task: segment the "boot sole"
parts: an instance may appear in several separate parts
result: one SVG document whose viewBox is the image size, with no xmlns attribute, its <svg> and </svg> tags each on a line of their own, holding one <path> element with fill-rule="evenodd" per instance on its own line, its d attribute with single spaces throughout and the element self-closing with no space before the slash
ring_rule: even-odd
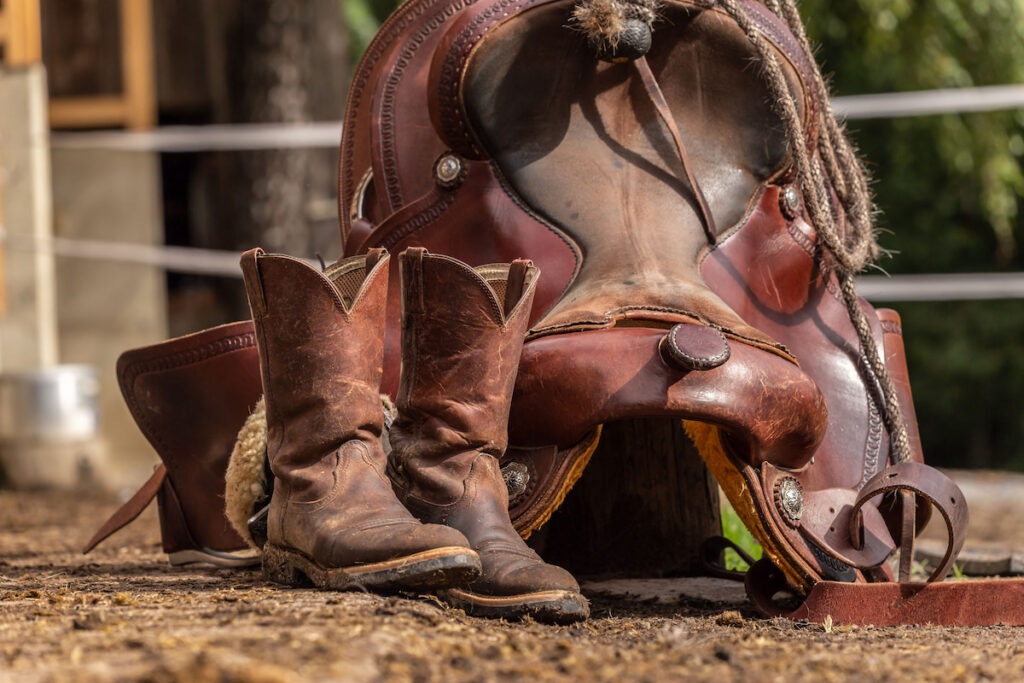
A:
<svg viewBox="0 0 1024 683">
<path fill-rule="evenodd" d="M 438 548 L 378 563 L 335 568 L 324 567 L 299 552 L 267 544 L 263 553 L 263 573 L 265 578 L 273 582 L 294 586 L 307 586 L 311 584 L 322 589 L 391 591 L 440 589 L 469 583 L 479 576 L 482 567 L 479 558 L 473 551 L 463 547 L 450 547 Z"/>
<path fill-rule="evenodd" d="M 462 589 L 449 589 L 441 594 L 442 598 L 452 606 L 462 609 L 467 615 L 488 618 L 514 620 L 529 616 L 538 622 L 560 624 L 568 624 L 584 620 L 589 617 L 589 603 L 583 595 L 574 591 L 554 590 L 508 596 L 489 596 L 478 594 Z"/>
</svg>

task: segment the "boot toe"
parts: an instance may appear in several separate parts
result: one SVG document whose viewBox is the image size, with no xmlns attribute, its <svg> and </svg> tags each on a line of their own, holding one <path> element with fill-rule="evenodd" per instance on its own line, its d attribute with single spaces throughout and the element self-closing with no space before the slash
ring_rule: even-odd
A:
<svg viewBox="0 0 1024 683">
<path fill-rule="evenodd" d="M 482 553 L 483 575 L 466 589 L 450 589 L 442 595 L 452 605 L 466 611 L 469 615 L 490 618 L 517 619 L 529 616 L 542 623 L 568 624 L 586 619 L 589 615 L 589 603 L 581 593 L 575 579 L 564 569 L 544 563 L 538 559 L 529 559 L 518 553 Z"/>
<path fill-rule="evenodd" d="M 447 547 L 463 547 L 467 549 L 471 549 L 471 544 L 465 536 L 455 528 L 436 524 L 422 524 L 420 527 L 421 531 L 419 535 L 423 537 L 421 542 L 427 544 L 426 548 Z"/>
<path fill-rule="evenodd" d="M 331 536 L 327 542 L 328 547 L 316 552 L 316 556 L 329 559 L 332 566 L 341 567 L 377 563 L 440 548 L 461 547 L 471 553 L 468 541 L 459 531 L 445 526 L 409 523 L 405 524 L 394 524 L 366 530 L 352 531 Z"/>
<path fill-rule="evenodd" d="M 565 591 L 575 593 L 580 591 L 578 583 L 569 572 L 559 567 L 536 560 L 515 561 L 509 562 L 508 556 L 493 557 L 500 554 L 480 554 L 484 569 L 482 577 L 469 588 L 475 592 L 488 595 L 507 596 L 521 595 L 551 591 Z"/>
</svg>

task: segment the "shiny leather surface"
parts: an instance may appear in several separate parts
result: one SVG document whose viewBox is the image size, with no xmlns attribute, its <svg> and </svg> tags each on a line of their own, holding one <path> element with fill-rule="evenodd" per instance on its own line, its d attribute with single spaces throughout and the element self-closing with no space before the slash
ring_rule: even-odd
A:
<svg viewBox="0 0 1024 683">
<path fill-rule="evenodd" d="M 647 311 L 681 322 L 696 319 L 770 346 L 774 340 L 743 321 L 704 285 L 697 271 L 697 257 L 707 243 L 693 194 L 671 141 L 632 63 L 613 64 L 597 61 L 583 38 L 565 29 L 569 4 L 551 3 L 523 12 L 517 20 L 501 24 L 479 41 L 465 71 L 463 88 L 466 116 L 481 145 L 528 205 L 565 230 L 587 256 L 570 288 L 533 328 L 534 334 L 610 325 L 628 310 L 641 319 Z M 763 79 L 749 66 L 754 48 L 731 20 L 717 12 L 692 12 L 678 5 L 665 5 L 663 28 L 647 57 L 653 72 L 663 83 L 664 94 L 687 147 L 691 163 L 719 226 L 737 224 L 763 182 L 781 173 L 789 164 L 788 149 Z M 796 73 L 790 74 L 793 89 L 800 87 Z"/>
<path fill-rule="evenodd" d="M 685 372 L 666 366 L 657 349 L 666 331 L 641 328 L 617 328 L 610 330 L 550 336 L 530 342 L 524 350 L 510 427 L 515 445 L 540 446 L 553 443 L 565 449 L 580 441 L 595 424 L 633 417 L 673 416 L 712 423 L 737 434 L 747 448 L 740 456 L 756 466 L 768 460 L 787 467 L 802 467 L 814 454 L 823 435 L 828 412 L 817 385 L 794 364 L 766 351 L 735 343 L 731 359 L 713 370 Z"/>
<path fill-rule="evenodd" d="M 166 466 L 167 474 L 159 495 L 164 552 L 206 548 L 227 551 L 248 547 L 227 522 L 223 508 L 224 476 L 237 432 L 261 395 L 257 356 L 251 323 L 242 321 L 139 349 L 127 351 L 118 359 L 117 374 L 123 396 L 135 420 Z"/>
</svg>

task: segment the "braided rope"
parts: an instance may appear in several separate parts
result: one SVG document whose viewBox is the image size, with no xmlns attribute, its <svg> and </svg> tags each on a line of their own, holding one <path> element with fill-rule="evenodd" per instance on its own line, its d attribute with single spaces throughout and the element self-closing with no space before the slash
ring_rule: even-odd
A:
<svg viewBox="0 0 1024 683">
<path fill-rule="evenodd" d="M 814 67 L 812 87 L 821 103 L 821 132 L 819 136 L 818 153 L 812 156 L 806 148 L 804 127 L 796 100 L 789 89 L 785 74 L 772 46 L 755 26 L 737 0 L 711 0 L 725 10 L 749 39 L 760 57 L 767 84 L 786 127 L 788 142 L 794 156 L 800 185 L 811 220 L 833 263 L 850 320 L 857 333 L 860 348 L 882 391 L 882 410 L 890 435 L 892 457 L 896 463 L 910 461 L 911 453 L 907 431 L 893 381 L 879 352 L 855 289 L 853 276 L 877 256 L 878 250 L 874 235 L 873 206 L 864 167 L 831 109 L 827 87 L 816 64 L 808 38 L 794 0 L 763 0 L 766 7 L 786 22 Z M 842 231 L 834 211 L 840 209 L 847 230 Z M 840 206 L 834 207 L 831 190 L 835 191 Z"/>
</svg>

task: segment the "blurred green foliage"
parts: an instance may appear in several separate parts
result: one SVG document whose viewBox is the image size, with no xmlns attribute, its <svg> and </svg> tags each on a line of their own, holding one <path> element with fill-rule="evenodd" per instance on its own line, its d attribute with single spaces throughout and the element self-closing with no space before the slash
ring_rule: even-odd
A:
<svg viewBox="0 0 1024 683">
<path fill-rule="evenodd" d="M 1024 191 L 1024 111 L 1002 112 L 851 122 L 851 134 L 868 162 L 880 211 L 881 244 L 894 253 L 878 265 L 891 273 L 1024 271 L 1020 245 L 1024 238 L 1021 210 Z M 1010 0 L 802 0 L 809 33 L 820 47 L 818 56 L 838 95 L 1024 83 L 1024 1 Z M 927 459 L 934 464 L 957 467 L 1001 467 L 1024 470 L 1024 356 L 1018 346 L 1024 335 L 1024 301 L 905 303 L 895 305 L 902 315 L 916 405 Z"/>
<path fill-rule="evenodd" d="M 354 64 L 360 58 L 377 31 L 380 25 L 393 10 L 401 3 L 397 0 L 340 0 L 342 8 L 342 15 L 345 22 L 349 38 L 350 51 Z"/>
<path fill-rule="evenodd" d="M 762 557 L 763 549 L 753 537 L 727 499 L 723 495 L 720 506 L 723 535 L 742 549 L 756 561 Z M 733 549 L 729 548 L 724 552 L 724 557 L 726 569 L 738 571 L 745 571 L 749 568 L 747 564 Z"/>
<path fill-rule="evenodd" d="M 1022 201 L 1024 194 L 1024 111 L 850 122 L 851 134 L 869 163 L 878 205 L 882 246 L 892 252 L 878 266 L 891 273 L 918 273 L 1024 271 Z M 801 7 L 825 73 L 831 75 L 836 95 L 972 86 L 1024 83 L 1024 0 L 802 0 Z M 1014 300 L 985 302 L 906 303 L 895 305 L 902 315 L 919 421 L 928 461 L 943 466 L 1024 468 L 1024 355 L 1017 348 L 1024 335 L 1024 302 Z M 394 0 L 341 0 L 355 57 L 362 53 L 380 22 L 399 4 Z"/>
</svg>

